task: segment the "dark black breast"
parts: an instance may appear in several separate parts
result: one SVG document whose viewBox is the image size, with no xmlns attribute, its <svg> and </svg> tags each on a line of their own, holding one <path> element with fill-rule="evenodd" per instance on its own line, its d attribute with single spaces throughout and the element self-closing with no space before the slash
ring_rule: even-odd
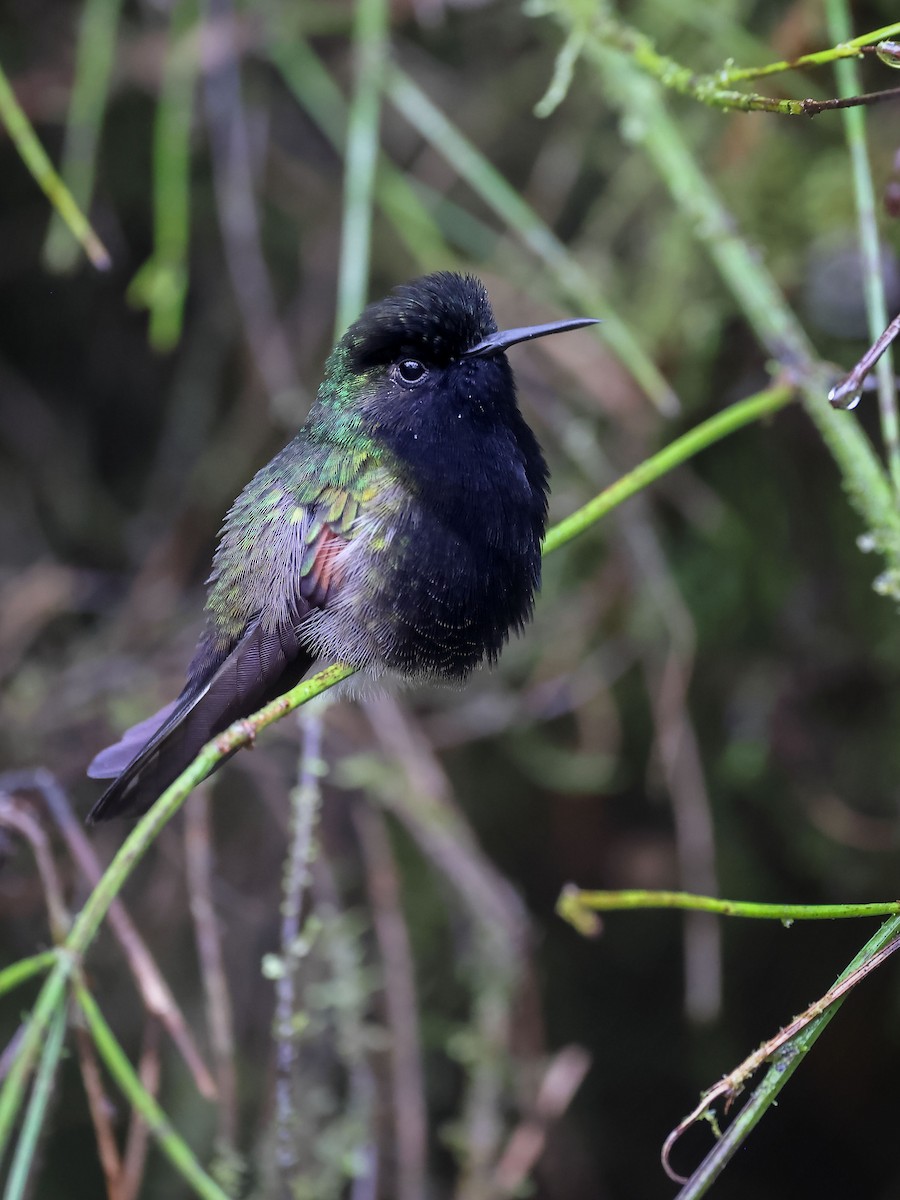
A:
<svg viewBox="0 0 900 1200">
<path fill-rule="evenodd" d="M 504 356 L 482 360 L 456 362 L 433 372 L 428 385 L 408 394 L 404 406 L 391 406 L 397 417 L 379 422 L 378 436 L 391 451 L 404 483 L 416 498 L 398 529 L 391 561 L 392 581 L 382 594 L 391 597 L 393 644 L 384 650 L 387 665 L 402 671 L 435 674 L 451 679 L 463 678 L 479 662 L 495 660 L 512 630 L 519 630 L 530 616 L 540 579 L 540 552 L 547 512 L 547 469 L 537 441 L 518 410 L 511 370 Z"/>
</svg>

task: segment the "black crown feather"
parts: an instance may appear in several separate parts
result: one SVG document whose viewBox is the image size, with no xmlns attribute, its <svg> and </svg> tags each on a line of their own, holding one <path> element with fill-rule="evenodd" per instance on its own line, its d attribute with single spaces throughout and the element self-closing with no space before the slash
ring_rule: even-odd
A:
<svg viewBox="0 0 900 1200">
<path fill-rule="evenodd" d="M 396 287 L 386 298 L 368 306 L 342 339 L 350 350 L 352 366 L 358 370 L 397 360 L 405 356 L 423 359 L 433 365 L 445 365 L 497 329 L 495 318 L 484 286 L 478 279 L 449 272 L 439 272 Z"/>
</svg>

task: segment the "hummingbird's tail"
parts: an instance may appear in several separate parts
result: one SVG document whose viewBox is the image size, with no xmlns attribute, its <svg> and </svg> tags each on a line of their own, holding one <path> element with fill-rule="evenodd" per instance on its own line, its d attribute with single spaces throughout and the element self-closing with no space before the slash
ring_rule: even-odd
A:
<svg viewBox="0 0 900 1200">
<path fill-rule="evenodd" d="M 190 763 L 208 741 L 237 720 L 249 715 L 295 685 L 312 665 L 313 658 L 299 640 L 296 629 L 290 626 L 264 630 L 256 619 L 222 662 L 212 662 L 199 679 L 192 676 L 180 696 L 153 716 L 126 731 L 119 742 L 101 751 L 92 761 L 87 772 L 90 777 L 115 779 L 90 811 L 88 824 L 120 816 L 138 816 L 144 813 Z"/>
</svg>

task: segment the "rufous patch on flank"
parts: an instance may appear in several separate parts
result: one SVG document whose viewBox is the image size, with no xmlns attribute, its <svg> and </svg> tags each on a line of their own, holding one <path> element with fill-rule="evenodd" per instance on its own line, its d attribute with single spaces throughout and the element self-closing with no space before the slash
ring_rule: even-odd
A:
<svg viewBox="0 0 900 1200">
<path fill-rule="evenodd" d="M 338 565 L 338 557 L 348 544 L 345 539 L 326 526 L 319 535 L 314 545 L 312 562 L 308 571 L 304 573 L 306 585 L 303 590 L 306 597 L 311 605 L 319 605 L 323 603 L 333 585 L 340 582 L 341 574 Z"/>
</svg>

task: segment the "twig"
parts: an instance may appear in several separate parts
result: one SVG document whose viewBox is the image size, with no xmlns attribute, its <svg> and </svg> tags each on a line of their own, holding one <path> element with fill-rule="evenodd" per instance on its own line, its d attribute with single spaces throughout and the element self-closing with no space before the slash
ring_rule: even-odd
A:
<svg viewBox="0 0 900 1200">
<path fill-rule="evenodd" d="M 900 570 L 900 516 L 891 484 L 863 431 L 827 404 L 824 366 L 817 361 L 807 336 L 770 273 L 736 227 L 734 221 L 685 142 L 682 130 L 665 108 L 659 88 L 633 67 L 625 57 L 612 51 L 597 39 L 587 38 L 586 53 L 598 68 L 597 76 L 614 104 L 642 123 L 642 143 L 677 204 L 692 225 L 768 354 L 781 362 L 801 386 L 806 409 L 840 469 L 850 501 L 869 530 L 875 531 L 891 571 Z"/>
<path fill-rule="evenodd" d="M 99 270 L 106 270 L 112 265 L 110 255 L 69 191 L 54 169 L 44 149 L 16 98 L 4 72 L 0 66 L 0 116 L 27 168 L 84 249 L 92 264 Z"/>
<path fill-rule="evenodd" d="M 672 442 L 657 453 L 646 459 L 579 509 L 548 530 L 543 547 L 544 554 L 550 553 L 579 535 L 613 509 L 704 449 L 741 428 L 776 412 L 796 398 L 797 390 L 793 383 L 777 382 L 770 387 L 723 410 Z"/>
<path fill-rule="evenodd" d="M 189 285 L 188 251 L 190 235 L 190 174 L 192 122 L 195 84 L 199 58 L 197 0 L 175 0 L 170 7 L 168 39 L 154 120 L 153 157 L 153 252 L 131 281 L 127 295 L 131 304 L 145 306 L 150 314 L 149 341 L 156 350 L 172 350 L 181 335 L 184 306 Z"/>
<path fill-rule="evenodd" d="M 393 698 L 383 697 L 370 721 L 374 734 L 393 760 L 401 764 L 408 778 L 407 789 L 385 790 L 381 798 L 409 830 L 426 855 L 452 883 L 473 930 L 472 968 L 474 1050 L 466 1060 L 468 1085 L 460 1121 L 462 1129 L 459 1142 L 462 1171 L 456 1195 L 461 1200 L 487 1195 L 502 1136 L 505 1072 L 511 1025 L 511 1005 L 527 946 L 528 922 L 518 897 L 484 857 L 463 817 L 453 803 L 449 783 L 431 748 Z"/>
<path fill-rule="evenodd" d="M 218 1135 L 224 1151 L 232 1157 L 236 1152 L 237 1122 L 237 1085 L 232 1011 L 228 983 L 223 962 L 220 932 L 212 895 L 212 874 L 211 827 L 208 787 L 201 787 L 186 810 L 184 830 L 186 861 L 186 877 L 206 1006 L 210 1038 L 215 1064 L 218 1099 Z"/>
<path fill-rule="evenodd" d="M 813 116 L 825 111 L 879 103 L 884 100 L 900 97 L 900 89 L 894 88 L 879 92 L 825 100 L 803 99 L 783 99 L 733 90 L 732 84 L 803 67 L 858 57 L 869 45 L 875 52 L 879 48 L 871 43 L 886 43 L 887 48 L 893 45 L 888 39 L 900 32 L 900 24 L 896 23 L 824 51 L 761 67 L 747 69 L 728 67 L 710 74 L 702 74 L 657 51 L 653 41 L 643 33 L 607 14 L 592 21 L 582 8 L 560 5 L 559 12 L 573 27 L 569 38 L 587 47 L 589 39 L 628 58 L 644 73 L 668 89 L 691 97 L 701 103 L 729 111 L 757 111 L 790 116 Z M 558 103 L 562 90 L 558 85 L 553 94 Z M 540 115 L 553 111 L 547 103 Z M 881 50 L 892 58 L 892 49 Z"/>
<path fill-rule="evenodd" d="M 563 1048 L 551 1060 L 545 1071 L 535 1098 L 532 1112 L 524 1118 L 512 1133 L 495 1170 L 493 1182 L 498 1195 L 509 1198 L 522 1195 L 530 1174 L 543 1153 L 550 1125 L 561 1117 L 568 1107 L 590 1068 L 591 1056 L 580 1046 L 571 1045 Z"/>
<path fill-rule="evenodd" d="M 344 200 L 336 318 L 336 338 L 357 317 L 365 302 L 368 283 L 375 173 L 379 147 L 379 126 L 381 110 L 381 85 L 387 57 L 389 4 L 386 0 L 355 0 L 353 38 L 356 77 L 355 92 L 349 109 L 344 166 Z"/>
<path fill-rule="evenodd" d="M 570 883 L 562 891 L 557 903 L 556 913 L 585 935 L 593 935 L 601 931 L 595 912 L 628 911 L 642 909 L 676 909 L 752 919 L 775 920 L 789 924 L 797 920 L 826 920 L 889 916 L 900 913 L 900 901 L 867 904 L 809 905 L 748 902 L 682 892 L 629 889 L 613 891 L 586 891 Z"/>
<path fill-rule="evenodd" d="M 321 778 L 323 770 L 321 751 L 323 713 L 307 709 L 300 720 L 303 735 L 298 786 L 291 792 L 291 825 L 289 849 L 285 862 L 282 892 L 280 941 L 281 964 L 276 983 L 276 1007 L 274 1023 L 276 1066 L 275 1102 L 275 1133 L 277 1166 L 287 1195 L 291 1190 L 291 1181 L 297 1166 L 294 1091 L 294 1074 L 297 1060 L 295 1018 L 297 1004 L 296 993 L 296 974 L 303 948 L 301 944 L 301 918 L 304 896 L 309 886 L 311 865 L 314 857 L 314 833 L 321 801 Z"/>
<path fill-rule="evenodd" d="M 242 94 L 233 0 L 205 0 L 204 6 L 208 23 L 216 26 L 216 44 L 203 44 L 204 74 L 203 96 L 212 158 L 214 187 L 226 258 L 234 292 L 250 348 L 271 403 L 297 408 L 303 396 L 286 338 L 280 324 L 262 248 L 257 202 L 251 185 L 255 175 L 250 136 Z"/>
<path fill-rule="evenodd" d="M 836 408 L 852 410 L 858 404 L 869 373 L 878 361 L 900 334 L 900 313 L 890 323 L 849 373 L 845 377 L 832 387 L 828 394 L 828 400 Z"/>
<path fill-rule="evenodd" d="M 882 252 L 879 235 L 876 198 L 866 138 L 865 116 L 862 111 L 844 112 L 843 122 L 852 166 L 862 262 L 865 305 L 870 337 L 875 338 L 888 322 L 888 314 Z M 879 408 L 882 435 L 890 474 L 896 496 L 900 499 L 900 420 L 897 408 L 897 393 L 888 340 L 877 369 Z M 837 40 L 846 40 L 852 32 L 849 7 L 845 0 L 825 0 L 829 34 Z M 839 86 L 844 94 L 859 92 L 860 85 L 859 71 L 856 62 L 848 59 L 837 63 L 835 69 Z"/>
<path fill-rule="evenodd" d="M 109 906 L 108 923 L 124 952 L 147 1011 L 160 1019 L 185 1061 L 201 1094 L 210 1101 L 216 1098 L 216 1084 L 204 1062 L 191 1032 L 165 978 L 162 974 L 121 901 L 116 898 Z M 0 792 L 36 792 L 41 795 L 65 841 L 70 855 L 91 885 L 96 887 L 103 873 L 93 848 L 80 822 L 75 818 L 67 794 L 50 771 L 40 768 L 29 771 L 8 772 L 0 776 Z"/>
<path fill-rule="evenodd" d="M 83 1022 L 79 1019 L 75 1024 L 75 1033 L 80 1069 L 96 1140 L 99 1157 L 106 1184 L 107 1200 L 125 1200 L 124 1183 L 121 1159 L 110 1119 L 111 1105 L 105 1092 L 93 1044 Z"/>
<path fill-rule="evenodd" d="M 55 1012 L 48 1029 L 36 1076 L 4 1192 L 4 1200 L 23 1200 L 36 1154 L 57 1069 L 62 1052 L 67 1021 L 65 1005 Z"/>
<path fill-rule="evenodd" d="M 117 39 L 122 0 L 88 0 L 81 8 L 75 75 L 69 102 L 60 174 L 69 187 L 76 202 L 84 211 L 90 208 L 96 170 L 97 151 Z M 44 260 L 51 270 L 64 271 L 72 268 L 77 260 L 78 242 L 73 240 L 59 211 L 53 214 L 43 250 Z"/>
<path fill-rule="evenodd" d="M 383 817 L 372 805 L 364 802 L 353 807 L 353 817 L 362 848 L 375 930 L 383 966 L 383 982 L 390 1039 L 391 1078 L 396 1166 L 396 1200 L 420 1200 L 426 1193 L 427 1128 L 425 1088 L 413 960 L 408 931 L 403 912 L 396 864 Z"/>
<path fill-rule="evenodd" d="M 161 1149 L 202 1200 L 229 1200 L 228 1196 L 202 1168 L 193 1152 L 155 1100 L 142 1086 L 131 1064 L 112 1032 L 90 992 L 76 976 L 72 981 L 74 995 L 88 1026 L 92 1038 L 109 1071 L 129 1101 L 140 1113 L 158 1142 Z"/>
<path fill-rule="evenodd" d="M 900 947 L 900 933 L 893 938 L 859 965 L 849 971 L 818 1000 L 745 1059 L 741 1064 L 706 1092 L 694 1110 L 678 1124 L 666 1138 L 661 1155 L 663 1167 L 670 1178 L 677 1182 L 686 1183 L 687 1179 L 674 1171 L 671 1165 L 671 1154 L 677 1142 L 688 1127 L 708 1112 L 717 1100 L 724 1099 L 726 1111 L 743 1089 L 748 1079 L 767 1061 L 779 1053 L 788 1061 L 793 1057 L 788 1044 L 805 1030 Z M 716 1156 L 713 1169 L 707 1169 L 707 1164 L 693 1175 L 694 1187 L 681 1193 L 682 1200 L 701 1196 L 725 1165 L 738 1146 L 731 1145 L 729 1154 Z"/>
<path fill-rule="evenodd" d="M 51 950 L 38 953 L 11 964 L 7 967 L 0 970 L 0 996 L 24 983 L 35 975 L 44 972 L 54 965 L 57 957 L 56 951 Z M 0 1080 L 5 1073 L 1 1064 L 0 1067 Z M 6 1059 L 4 1051 L 4 1059 L 0 1059 L 0 1063 Z"/>
<path fill-rule="evenodd" d="M 149 1141 L 149 1126 L 136 1108 L 132 1108 L 123 1160 L 123 1200 L 137 1200 L 142 1185 Z M 143 1039 L 138 1068 L 138 1077 L 141 1087 L 155 1099 L 158 1095 L 161 1077 L 161 1066 L 159 1049 L 161 1022 L 149 1014 L 144 1025 Z"/>
<path fill-rule="evenodd" d="M 687 888 L 715 892 L 717 888 L 715 837 L 710 802 L 694 727 L 687 704 L 696 640 L 693 621 L 667 565 L 647 512 L 645 500 L 641 498 L 638 511 L 622 514 L 622 526 L 639 589 L 649 593 L 656 611 L 663 644 L 648 646 L 644 653 L 644 670 L 654 723 L 654 746 L 674 816 L 676 850 L 681 884 Z M 721 934 L 718 926 L 707 916 L 695 913 L 686 917 L 683 925 L 685 1009 L 694 1021 L 711 1021 L 721 1008 Z"/>
<path fill-rule="evenodd" d="M 54 942 L 58 944 L 63 941 L 69 929 L 70 919 L 63 895 L 55 865 L 46 836 L 39 822 L 20 805 L 11 799 L 4 791 L 0 779 L 0 825 L 13 830 L 27 842 L 34 856 L 46 902 L 51 933 Z"/>
<path fill-rule="evenodd" d="M 127 879 L 153 843 L 161 830 L 178 810 L 192 790 L 218 763 L 252 740 L 259 731 L 351 674 L 351 668 L 338 664 L 303 682 L 250 717 L 237 722 L 211 741 L 138 823 L 124 843 L 78 915 L 39 994 L 0 1092 L 0 1160 L 5 1152 L 12 1126 L 49 1025 L 65 996 L 66 987 L 75 967 L 93 940 L 111 905 Z"/>
</svg>

